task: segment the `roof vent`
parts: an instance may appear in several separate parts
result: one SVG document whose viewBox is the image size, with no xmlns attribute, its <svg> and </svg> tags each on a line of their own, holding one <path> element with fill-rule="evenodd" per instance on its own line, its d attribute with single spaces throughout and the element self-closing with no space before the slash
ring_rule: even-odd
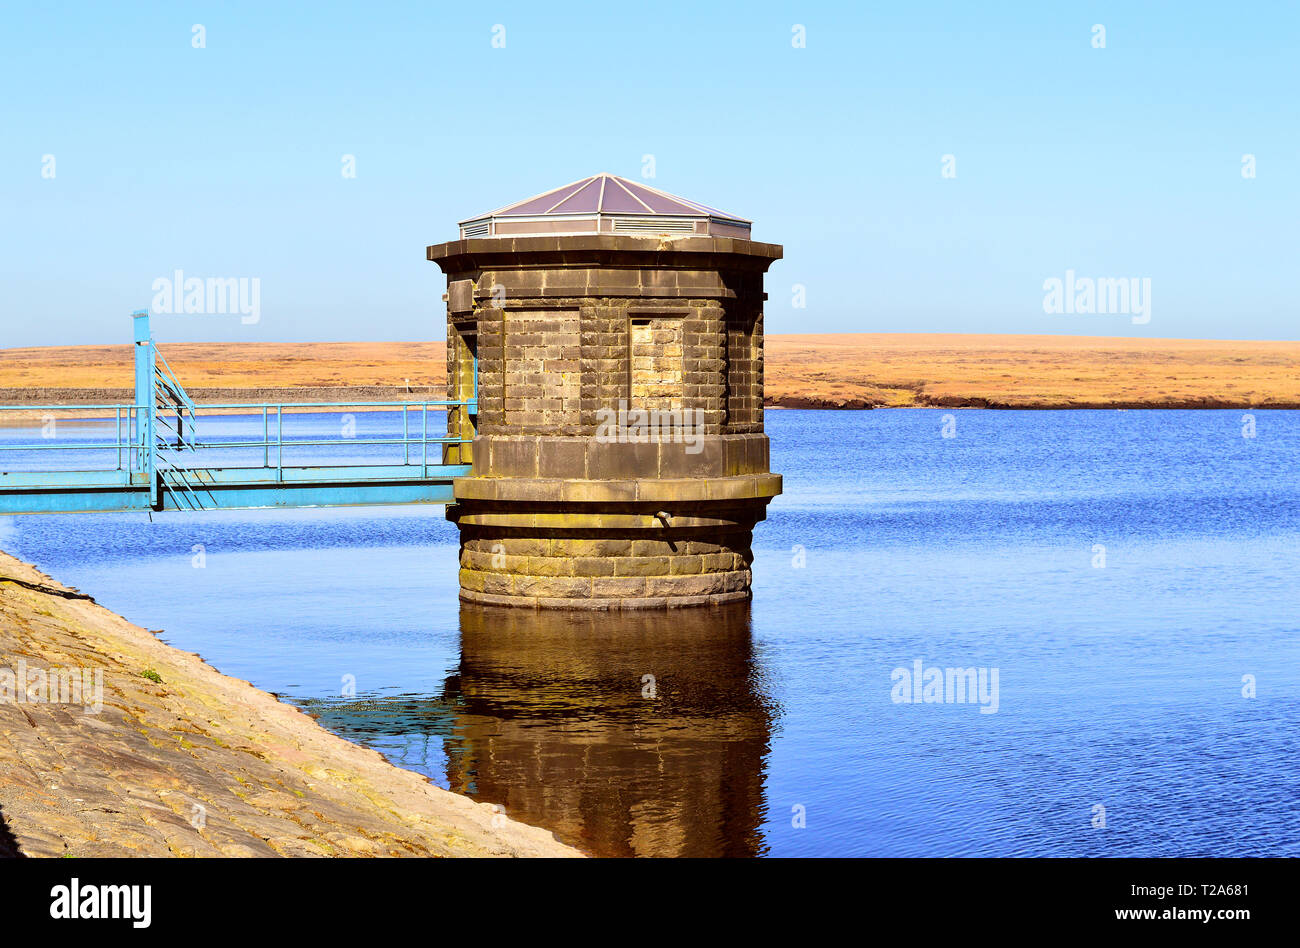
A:
<svg viewBox="0 0 1300 948">
<path fill-rule="evenodd" d="M 613 231 L 617 233 L 652 235 L 688 235 L 696 233 L 694 220 L 676 220 L 664 218 L 646 217 L 627 218 L 619 217 L 613 219 Z"/>
<path fill-rule="evenodd" d="M 490 221 L 482 221 L 469 224 L 461 228 L 461 235 L 462 239 L 490 236 Z"/>
</svg>

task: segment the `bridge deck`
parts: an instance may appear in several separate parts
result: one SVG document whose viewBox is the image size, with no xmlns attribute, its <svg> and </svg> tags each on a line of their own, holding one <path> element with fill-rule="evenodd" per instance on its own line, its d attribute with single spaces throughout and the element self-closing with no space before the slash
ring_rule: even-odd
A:
<svg viewBox="0 0 1300 948">
<path fill-rule="evenodd" d="M 253 468 L 181 468 L 175 480 L 171 471 L 161 475 L 163 483 L 152 491 L 147 473 L 119 471 L 0 472 L 0 515 L 54 513 L 197 510 L 278 507 L 339 506 L 396 504 L 445 504 L 453 501 L 453 479 L 469 473 L 470 465 L 346 465 L 317 467 Z"/>
</svg>

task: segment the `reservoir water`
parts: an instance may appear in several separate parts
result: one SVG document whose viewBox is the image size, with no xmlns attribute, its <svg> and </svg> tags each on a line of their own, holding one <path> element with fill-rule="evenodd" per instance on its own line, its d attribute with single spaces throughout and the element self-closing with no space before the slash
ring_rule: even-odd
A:
<svg viewBox="0 0 1300 948">
<path fill-rule="evenodd" d="M 768 411 L 773 470 L 785 474 L 785 489 L 755 533 L 754 602 L 743 607 L 650 614 L 563 615 L 462 607 L 457 598 L 457 534 L 439 507 L 0 518 L 0 546 L 217 667 L 309 710 L 326 726 L 449 788 L 494 804 L 587 850 L 605 855 L 1046 856 L 1300 855 L 1300 411 L 1015 412 L 914 410 L 842 412 Z M 966 669 L 986 687 L 965 693 L 949 669 Z M 373 415 L 363 425 L 401 432 L 397 416 Z M 927 669 L 948 680 L 926 691 Z"/>
</svg>

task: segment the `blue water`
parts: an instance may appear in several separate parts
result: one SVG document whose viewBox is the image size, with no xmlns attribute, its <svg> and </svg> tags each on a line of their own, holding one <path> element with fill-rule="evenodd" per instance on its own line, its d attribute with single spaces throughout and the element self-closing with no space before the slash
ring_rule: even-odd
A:
<svg viewBox="0 0 1300 948">
<path fill-rule="evenodd" d="M 1242 411 L 952 412 L 956 436 L 944 438 L 945 411 L 804 412 L 768 411 L 773 463 L 786 487 L 755 534 L 755 601 L 746 608 L 651 616 L 562 617 L 461 607 L 456 598 L 456 533 L 437 508 L 49 517 L 0 519 L 0 547 L 95 595 L 100 602 L 214 665 L 310 709 L 327 725 L 452 788 L 475 795 L 596 852 L 613 854 L 928 855 L 1300 855 L 1300 412 L 1254 411 L 1255 438 L 1244 438 Z M 896 703 L 892 672 L 922 665 L 998 670 L 997 713 L 973 703 Z"/>
</svg>

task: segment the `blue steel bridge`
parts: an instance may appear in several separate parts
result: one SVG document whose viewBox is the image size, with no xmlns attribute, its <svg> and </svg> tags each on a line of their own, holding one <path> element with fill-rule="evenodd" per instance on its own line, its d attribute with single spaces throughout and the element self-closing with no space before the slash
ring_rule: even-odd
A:
<svg viewBox="0 0 1300 948">
<path fill-rule="evenodd" d="M 461 401 L 199 405 L 190 398 L 152 339 L 147 311 L 134 313 L 135 396 L 132 404 L 0 406 L 0 515 L 79 512 L 156 511 L 393 504 L 444 504 L 453 501 L 453 479 L 470 473 L 469 463 L 447 463 L 467 458 L 477 410 L 477 364 L 471 399 Z M 386 435 L 369 435 L 379 418 Z"/>
</svg>

